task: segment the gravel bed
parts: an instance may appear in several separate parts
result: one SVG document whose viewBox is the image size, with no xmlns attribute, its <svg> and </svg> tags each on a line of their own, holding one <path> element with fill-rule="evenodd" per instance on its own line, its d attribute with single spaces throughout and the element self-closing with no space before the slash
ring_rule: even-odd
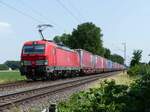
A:
<svg viewBox="0 0 150 112">
<path fill-rule="evenodd" d="M 35 101 L 30 101 L 26 102 L 18 107 L 17 107 L 15 111 L 13 110 L 6 110 L 5 112 L 32 112 L 28 110 L 34 110 L 34 112 L 35 112 L 36 109 L 36 112 L 42 112 L 39 110 L 41 110 L 50 105 L 51 104 L 55 103 L 56 104 L 61 101 L 63 101 L 69 98 L 71 94 L 72 95 L 74 93 L 76 93 L 83 90 L 87 90 L 90 86 L 91 88 L 90 84 L 91 85 L 97 81 L 95 81 L 85 84 L 72 88 L 70 88 L 66 90 L 64 90 L 58 93 L 54 93 L 48 96 L 34 100 Z M 66 80 L 68 81 L 73 80 L 73 78 L 71 79 L 62 80 L 58 80 L 50 84 L 53 84 L 51 85 L 56 84 L 64 82 L 62 81 L 66 82 Z M 76 78 L 77 79 L 80 77 Z M 99 79 L 101 79 L 100 77 Z M 37 85 L 36 86 L 37 88 Z M 18 110 L 19 108 L 19 111 Z M 37 111 L 38 110 L 40 111 Z"/>
<path fill-rule="evenodd" d="M 81 77 L 76 78 L 68 79 L 63 79 L 61 80 L 60 78 L 60 80 L 43 82 L 36 84 L 37 83 L 29 84 L 29 86 L 21 87 L 17 88 L 4 91 L 0 91 L 0 96 L 6 95 L 9 94 L 13 94 L 14 93 L 23 91 L 28 90 L 39 88 L 43 87 L 57 84 L 62 83 L 68 81 L 70 81 L 74 79 L 79 79 Z"/>
<path fill-rule="evenodd" d="M 28 86 L 16 88 L 13 89 L 0 91 L 0 96 L 7 95 L 8 94 L 12 94 L 18 92 L 29 90 L 39 88 L 48 86 L 62 83 L 69 81 L 71 81 L 75 79 L 78 79 L 87 77 L 89 76 L 84 76 L 86 77 L 78 77 L 74 78 L 62 79 L 54 81 L 48 81 L 44 82 L 44 81 L 39 83 L 39 82 L 31 84 L 28 85 L 28 82 L 27 85 Z"/>
<path fill-rule="evenodd" d="M 88 86 L 95 82 L 94 80 L 94 82 L 90 82 L 90 83 L 79 86 L 69 89 L 65 91 L 62 91 L 58 93 L 54 93 L 51 95 L 41 98 L 39 99 L 41 100 L 35 100 L 31 102 L 26 103 L 23 105 L 18 106 L 20 107 L 14 108 L 11 110 L 7 110 L 4 112 L 10 112 L 14 111 L 14 110 L 18 112 L 19 109 L 19 112 L 30 112 L 30 110 L 32 110 L 37 112 L 39 112 L 37 111 L 42 112 L 40 111 L 47 107 L 51 104 L 56 104 L 60 102 L 68 99 L 73 93 L 77 93 L 77 92 L 89 89 L 90 86 Z"/>
</svg>

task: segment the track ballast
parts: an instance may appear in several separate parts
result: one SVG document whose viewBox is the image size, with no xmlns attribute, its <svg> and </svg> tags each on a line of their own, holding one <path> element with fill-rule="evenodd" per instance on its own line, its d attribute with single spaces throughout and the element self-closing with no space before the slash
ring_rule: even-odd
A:
<svg viewBox="0 0 150 112">
<path fill-rule="evenodd" d="M 110 76 L 119 73 L 117 72 L 114 72 L 110 73 L 105 73 L 96 75 L 88 76 L 77 78 L 73 78 L 72 80 L 64 82 L 58 84 L 54 84 L 47 86 L 42 87 L 34 89 L 26 90 L 23 91 L 10 94 L 5 94 L 7 95 L 0 96 L 0 111 L 7 110 L 5 109 L 10 109 L 11 107 L 16 106 L 30 102 L 40 98 L 45 97 L 48 95 L 54 94 L 60 92 L 64 91 L 68 89 L 74 88 L 75 87 L 80 86 L 84 84 L 92 82 L 98 80 L 100 78 L 102 78 Z"/>
</svg>

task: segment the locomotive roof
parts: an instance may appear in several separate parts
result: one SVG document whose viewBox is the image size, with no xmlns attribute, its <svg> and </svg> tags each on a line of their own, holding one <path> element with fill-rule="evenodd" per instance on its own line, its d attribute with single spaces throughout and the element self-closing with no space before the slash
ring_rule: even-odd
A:
<svg viewBox="0 0 150 112">
<path fill-rule="evenodd" d="M 52 44 L 56 46 L 56 45 L 53 41 L 45 40 L 37 40 L 33 41 L 28 41 L 23 44 L 28 45 L 32 45 L 33 43 L 40 44 L 44 44 L 48 43 Z"/>
</svg>

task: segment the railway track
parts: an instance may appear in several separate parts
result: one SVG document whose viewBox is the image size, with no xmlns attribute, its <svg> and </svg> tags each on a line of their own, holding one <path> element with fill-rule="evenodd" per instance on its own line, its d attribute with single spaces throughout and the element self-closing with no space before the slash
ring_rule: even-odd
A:
<svg viewBox="0 0 150 112">
<path fill-rule="evenodd" d="M 0 91 L 9 90 L 15 87 L 20 86 L 20 87 L 24 85 L 26 82 L 27 81 L 20 81 L 16 82 L 8 83 L 4 84 L 0 84 Z"/>
<path fill-rule="evenodd" d="M 37 82 L 29 81 L 17 81 L 19 82 L 15 82 L 6 84 L 0 84 L 0 92 L 3 91 L 10 91 L 15 89 L 29 87 L 29 86 L 38 85 L 43 84 L 41 85 L 46 84 L 52 83 L 55 81 L 35 81 Z"/>
<path fill-rule="evenodd" d="M 84 84 L 92 82 L 100 78 L 102 78 L 107 77 L 118 73 L 116 72 L 112 72 L 114 73 L 107 73 L 90 76 L 82 77 L 80 79 L 76 79 L 76 78 L 72 80 L 65 82 L 64 82 L 57 84 L 47 86 L 34 89 L 28 90 L 23 91 L 14 93 L 13 94 L 9 94 L 1 96 L 0 97 L 0 111 L 1 111 L 11 108 L 13 106 L 15 106 L 20 105 L 33 100 L 40 99 L 41 97 L 45 97 L 45 96 L 60 92 L 65 90 L 73 88 Z"/>
<path fill-rule="evenodd" d="M 49 85 L 55 83 L 56 83 L 56 82 L 56 80 L 51 80 L 49 81 L 21 81 L 9 83 L 4 84 L 0 84 L 0 93 L 3 92 L 1 93 L 5 93 L 5 90 L 7 92 L 17 90 L 15 89 L 19 89 L 24 88 L 22 89 L 26 88 L 28 88 L 32 87 L 30 88 L 44 85 Z M 57 80 L 57 81 L 58 83 L 66 80 L 71 80 L 75 78 L 69 78 L 71 79 L 65 78 L 67 79 L 61 79 Z"/>
<path fill-rule="evenodd" d="M 46 85 L 47 84 L 48 85 L 53 83 L 56 82 L 56 81 L 37 81 L 35 82 L 31 81 L 27 81 L 23 80 L 25 81 L 11 82 L 13 83 L 0 84 L 0 93 L 3 92 L 7 91 L 7 92 L 16 90 L 17 89 L 24 88 L 28 88 L 34 86 Z M 66 79 L 61 79 L 57 80 L 57 82 L 59 82 L 67 80 L 72 80 L 76 78 L 69 78 L 71 79 L 64 78 Z M 78 78 L 80 77 L 75 77 Z"/>
</svg>

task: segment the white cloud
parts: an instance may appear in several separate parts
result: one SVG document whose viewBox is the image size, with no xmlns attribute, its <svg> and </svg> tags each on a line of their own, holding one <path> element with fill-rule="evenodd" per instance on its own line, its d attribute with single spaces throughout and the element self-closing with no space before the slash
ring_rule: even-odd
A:
<svg viewBox="0 0 150 112">
<path fill-rule="evenodd" d="M 6 22 L 0 22 L 0 35 L 4 35 L 11 34 L 13 32 L 12 27 L 12 25 Z"/>
<path fill-rule="evenodd" d="M 4 22 L 0 22 L 0 29 L 4 29 L 12 27 L 11 26 L 11 24 Z"/>
</svg>

